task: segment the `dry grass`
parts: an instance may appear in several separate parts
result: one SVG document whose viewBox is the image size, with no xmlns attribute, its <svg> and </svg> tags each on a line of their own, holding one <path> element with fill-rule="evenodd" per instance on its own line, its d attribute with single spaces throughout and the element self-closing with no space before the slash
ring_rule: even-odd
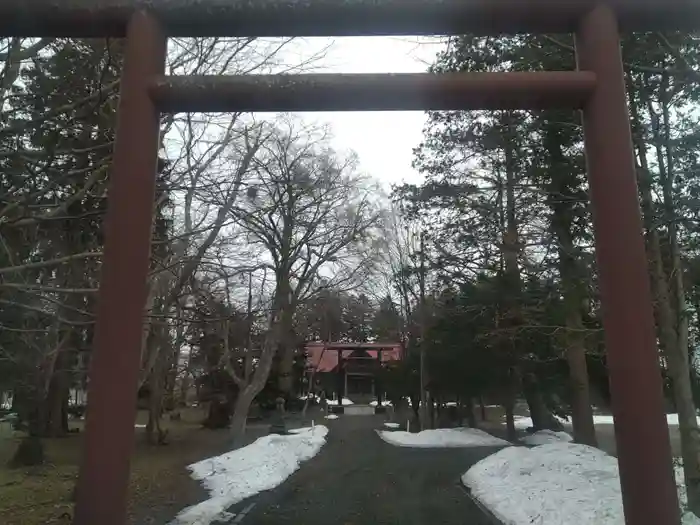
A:
<svg viewBox="0 0 700 525">
<path fill-rule="evenodd" d="M 7 525 L 45 525 L 53 523 L 69 523 L 73 505 L 72 496 L 81 456 L 82 434 L 72 434 L 65 438 L 44 440 L 47 464 L 39 468 L 21 469 L 10 469 L 5 466 L 15 451 L 22 436 L 3 437 L 0 441 L 0 523 Z M 177 504 L 177 500 L 182 497 L 182 491 L 192 489 L 192 484 L 184 467 L 190 463 L 225 450 L 228 442 L 228 433 L 224 431 L 213 432 L 201 429 L 202 413 L 194 408 L 182 412 L 182 421 L 164 423 L 169 430 L 169 444 L 165 446 L 150 446 L 145 443 L 143 428 L 135 428 L 136 447 L 132 459 L 130 513 L 141 513 L 140 509 L 160 505 Z M 136 424 L 145 424 L 145 415 L 140 413 Z"/>
</svg>

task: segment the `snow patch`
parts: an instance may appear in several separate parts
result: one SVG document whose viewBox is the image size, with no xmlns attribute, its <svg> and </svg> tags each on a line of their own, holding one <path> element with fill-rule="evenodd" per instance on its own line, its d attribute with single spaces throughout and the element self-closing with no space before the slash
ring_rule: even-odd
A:
<svg viewBox="0 0 700 525">
<path fill-rule="evenodd" d="M 338 419 L 340 417 L 336 414 L 329 414 L 325 416 L 325 419 L 334 420 L 334 419 Z"/>
<path fill-rule="evenodd" d="M 572 436 L 566 432 L 558 432 L 550 430 L 540 430 L 521 439 L 522 442 L 526 444 L 535 446 L 553 443 L 565 442 L 569 442 L 573 441 Z"/>
<path fill-rule="evenodd" d="M 455 429 L 435 429 L 425 430 L 418 433 L 413 433 L 402 431 L 378 431 L 378 433 L 383 440 L 393 445 L 409 447 L 428 448 L 466 447 L 485 446 L 508 446 L 510 443 L 478 429 L 466 428 L 459 428 Z"/>
<path fill-rule="evenodd" d="M 235 504 L 262 491 L 271 489 L 279 485 L 298 469 L 301 463 L 315 456 L 326 442 L 327 426 L 317 425 L 312 428 L 303 428 L 292 430 L 290 435 L 270 435 L 260 438 L 248 446 L 189 465 L 192 477 L 202 483 L 209 493 L 211 498 L 183 510 L 169 525 L 208 525 L 216 520 L 226 521 L 234 517 L 225 510 Z"/>
<path fill-rule="evenodd" d="M 593 416 L 594 422 L 596 424 L 607 424 L 614 425 L 614 419 L 612 415 L 606 415 L 598 414 Z M 667 424 L 671 426 L 679 426 L 678 413 L 671 413 L 666 415 Z M 698 423 L 700 423 L 700 417 L 697 417 Z"/>
<path fill-rule="evenodd" d="M 527 429 L 534 426 L 531 418 L 523 416 L 514 416 L 514 422 L 516 429 Z M 612 415 L 602 414 L 594 414 L 593 416 L 594 424 L 599 425 L 614 425 L 614 419 Z M 678 414 L 672 413 L 666 415 L 667 424 L 671 426 L 678 426 Z M 555 416 L 556 419 L 565 425 L 569 425 L 572 423 L 568 420 Z M 700 423 L 700 417 L 698 417 L 698 423 Z M 505 423 L 505 418 L 502 419 Z"/>
<path fill-rule="evenodd" d="M 400 426 L 400 424 L 399 423 L 391 422 L 385 422 L 384 425 L 385 427 L 390 428 L 399 428 Z"/>
<path fill-rule="evenodd" d="M 617 460 L 600 450 L 586 445 L 559 442 L 530 448 L 510 447 L 500 451 L 477 463 L 462 476 L 462 482 L 472 491 L 472 495 L 488 508 L 505 525 L 530 525 L 534 523 L 541 525 L 624 525 L 624 520 Z M 683 525 L 700 525 L 700 520 L 690 513 L 684 513 Z M 681 492 L 682 507 L 686 503 Z"/>
<path fill-rule="evenodd" d="M 532 419 L 530 417 L 520 416 L 514 416 L 514 424 L 516 429 L 521 429 L 521 430 L 530 428 L 534 427 Z M 565 419 L 561 418 L 555 415 L 552 416 L 562 424 L 570 423 Z M 503 420 L 505 423 L 505 418 Z"/>
<path fill-rule="evenodd" d="M 297 434 L 311 432 L 317 427 L 315 426 L 311 427 L 301 427 L 292 429 L 288 429 L 287 432 L 290 434 Z"/>
<path fill-rule="evenodd" d="M 389 401 L 384 400 L 386 401 L 382 401 L 381 406 L 392 406 L 392 403 Z M 376 400 L 374 400 L 369 403 L 371 407 L 372 406 L 375 407 L 378 405 L 378 401 Z"/>
<path fill-rule="evenodd" d="M 342 401 L 342 405 L 345 406 L 352 405 L 355 403 L 354 402 L 347 398 L 343 398 Z M 336 405 L 337 407 L 338 403 L 337 400 L 328 400 L 327 398 L 326 403 L 329 405 Z"/>
<path fill-rule="evenodd" d="M 300 400 L 304 400 L 309 399 L 313 400 L 317 402 L 320 402 L 320 396 L 311 394 L 312 395 L 306 395 L 308 394 L 298 396 L 299 401 Z"/>
</svg>

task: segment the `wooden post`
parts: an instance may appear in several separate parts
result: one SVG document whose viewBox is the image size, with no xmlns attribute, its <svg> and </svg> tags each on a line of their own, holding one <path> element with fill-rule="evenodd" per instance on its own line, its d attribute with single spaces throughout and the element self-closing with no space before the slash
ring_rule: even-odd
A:
<svg viewBox="0 0 700 525">
<path fill-rule="evenodd" d="M 584 135 L 601 295 L 601 300 L 622 493 L 626 524 L 631 525 L 676 525 L 680 522 L 678 501 L 671 463 L 671 452 L 665 412 L 649 277 L 641 216 L 618 30 L 614 13 L 606 5 L 598 5 L 582 21 L 576 35 L 576 49 L 580 69 L 596 72 L 598 86 L 583 110 Z"/>
<path fill-rule="evenodd" d="M 148 95 L 148 82 L 165 69 L 166 38 L 157 21 L 145 12 L 139 12 L 133 16 L 128 28 L 121 85 L 113 166 L 108 195 L 109 201 L 105 224 L 106 238 L 93 351 L 91 355 L 84 450 L 78 483 L 74 525 L 124 525 L 125 519 L 128 481 L 134 438 L 138 378 L 141 362 L 141 348 L 152 230 L 157 160 L 160 129 L 159 113 Z"/>
</svg>

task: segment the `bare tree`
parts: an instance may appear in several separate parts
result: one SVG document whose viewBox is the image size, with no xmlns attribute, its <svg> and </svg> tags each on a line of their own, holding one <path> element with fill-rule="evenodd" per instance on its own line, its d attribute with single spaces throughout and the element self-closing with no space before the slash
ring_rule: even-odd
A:
<svg viewBox="0 0 700 525">
<path fill-rule="evenodd" d="M 175 341 L 174 348 L 170 341 L 150 336 L 154 327 L 153 314 L 172 316 L 188 293 L 188 286 L 195 276 L 221 264 L 218 259 L 227 234 L 231 233 L 231 211 L 247 183 L 251 170 L 251 163 L 270 132 L 248 115 L 236 114 L 200 114 L 168 115 L 163 120 L 163 148 L 170 165 L 170 186 L 167 195 L 181 211 L 173 214 L 175 243 L 166 260 L 160 261 L 152 274 L 147 301 L 142 350 L 144 356 L 140 385 L 148 381 L 150 398 L 162 399 L 164 383 L 161 376 L 178 364 L 182 341 Z M 302 69 L 311 65 L 321 55 L 314 55 L 307 60 L 286 67 L 283 51 L 292 43 L 292 39 L 176 39 L 170 44 L 169 67 L 171 74 L 243 74 Z M 151 429 L 158 426 L 162 403 L 151 403 L 147 439 L 152 440 Z M 248 268 L 230 269 L 233 273 L 245 273 Z"/>
<path fill-rule="evenodd" d="M 117 105 L 121 52 L 118 41 L 4 39 L 0 41 L 0 277 L 0 306 L 5 332 L 33 350 L 17 359 L 28 369 L 42 368 L 39 376 L 54 377 L 68 369 L 73 376 L 67 379 L 84 383 L 86 373 L 83 352 L 91 339 L 102 249 L 100 222 L 104 208 L 113 140 L 113 115 Z M 211 115 L 206 114 L 163 115 L 160 171 L 156 207 L 159 217 L 170 214 L 171 226 L 159 237 L 154 234 L 151 270 L 143 333 L 141 386 L 147 383 L 152 396 L 150 429 L 157 429 L 162 406 L 163 377 L 177 367 L 182 339 L 182 313 L 194 278 L 212 268 L 225 248 L 225 237 L 232 232 L 231 208 L 245 189 L 252 161 L 270 130 L 244 114 Z M 168 68 L 172 74 L 208 74 L 295 71 L 311 67 L 323 52 L 301 60 L 288 54 L 293 39 L 171 39 Z M 85 70 L 48 73 L 50 58 L 61 53 L 71 57 L 84 56 Z M 38 79 L 52 79 L 44 98 L 27 97 L 19 77 L 27 70 Z M 240 255 L 235 260 L 227 259 L 232 271 L 244 272 L 249 265 Z M 91 227 L 82 230 L 92 236 L 88 243 L 75 225 L 80 219 Z M 53 378 L 40 397 L 53 396 L 53 385 L 59 385 Z M 48 147 L 37 147 L 31 140 L 46 135 Z M 72 228 L 79 242 L 69 242 L 64 230 Z M 58 147 L 50 142 L 53 136 L 63 139 Z M 34 100 L 47 101 L 44 107 L 34 107 Z M 65 396 L 67 381 L 61 381 L 61 396 Z M 64 359 L 67 350 L 73 354 L 70 360 Z M 68 343 L 59 344 L 68 333 Z"/>
<path fill-rule="evenodd" d="M 246 201 L 239 201 L 231 215 L 238 221 L 244 240 L 263 248 L 265 262 L 274 274 L 268 333 L 252 381 L 242 391 L 234 415 L 234 432 L 239 433 L 243 427 L 250 403 L 266 382 L 274 354 L 281 351 L 280 389 L 291 394 L 295 345 L 292 340 L 292 328 L 295 311 L 300 303 L 326 288 L 347 289 L 357 286 L 373 268 L 379 247 L 374 234 L 382 213 L 373 197 L 370 181 L 357 173 L 355 157 L 342 157 L 328 146 L 329 136 L 325 128 L 303 125 L 295 119 L 287 118 L 276 126 L 254 161 L 255 174 Z"/>
</svg>

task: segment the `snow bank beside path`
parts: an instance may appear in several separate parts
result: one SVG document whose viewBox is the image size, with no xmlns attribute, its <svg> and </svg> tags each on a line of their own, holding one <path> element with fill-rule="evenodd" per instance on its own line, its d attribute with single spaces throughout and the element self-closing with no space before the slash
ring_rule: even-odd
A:
<svg viewBox="0 0 700 525">
<path fill-rule="evenodd" d="M 508 446 L 512 444 L 478 429 L 466 428 L 460 428 L 458 429 L 437 429 L 425 430 L 418 433 L 413 433 L 402 431 L 377 431 L 381 438 L 385 441 L 393 445 L 408 447 L 431 448 L 465 447 L 486 446 Z"/>
<path fill-rule="evenodd" d="M 326 442 L 327 428 L 317 424 L 314 428 L 296 429 L 292 435 L 270 435 L 260 438 L 248 446 L 189 465 L 191 476 L 202 483 L 209 493 L 210 499 L 183 510 L 170 525 L 208 525 L 214 521 L 231 519 L 232 515 L 225 510 L 231 506 L 262 491 L 271 489 L 279 485 L 298 469 L 301 463 L 315 456 Z"/>
<path fill-rule="evenodd" d="M 560 442 L 531 448 L 511 447 L 500 451 L 477 463 L 462 476 L 462 482 L 471 490 L 473 495 L 506 525 L 530 525 L 534 523 L 541 525 L 624 525 L 624 521 L 618 468 L 616 459 L 600 450 L 589 446 Z M 687 512 L 683 518 L 683 525 L 700 525 L 700 519 Z M 684 504 L 682 491 L 679 495 Z"/>
<path fill-rule="evenodd" d="M 573 440 L 572 436 L 566 432 L 558 432 L 550 430 L 541 430 L 531 434 L 530 434 L 522 438 L 521 441 L 526 444 L 535 446 L 553 443 L 568 442 L 574 441 Z"/>
</svg>

